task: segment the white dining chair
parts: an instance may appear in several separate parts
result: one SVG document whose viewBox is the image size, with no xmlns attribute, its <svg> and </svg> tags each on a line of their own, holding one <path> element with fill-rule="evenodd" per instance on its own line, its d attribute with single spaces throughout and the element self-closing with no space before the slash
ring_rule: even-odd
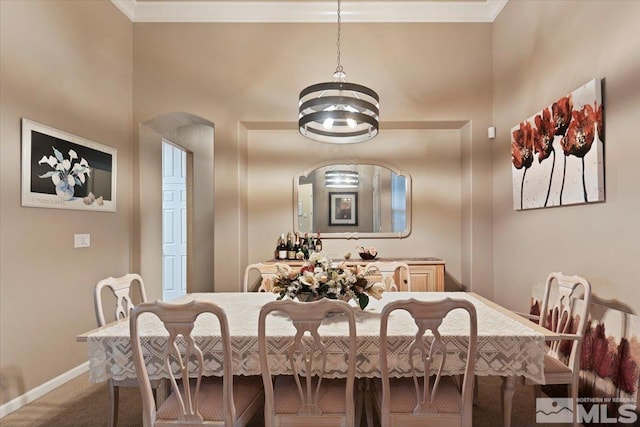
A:
<svg viewBox="0 0 640 427">
<path fill-rule="evenodd" d="M 118 320 L 129 316 L 136 304 L 143 303 L 147 301 L 145 286 L 142 278 L 139 274 L 129 273 L 117 278 L 111 277 L 101 280 L 96 285 L 94 291 L 94 298 L 95 312 L 98 326 L 101 327 L 112 321 Z M 138 383 L 136 379 L 115 380 L 109 379 L 109 403 L 108 426 L 115 427 L 117 424 L 119 404 L 119 387 L 138 387 Z M 112 295 L 109 299 L 114 301 L 113 315 L 106 320 L 103 297 L 103 289 L 108 289 Z M 159 381 L 155 381 L 153 385 L 155 390 L 159 385 Z M 137 292 L 135 289 L 137 282 Z"/>
<path fill-rule="evenodd" d="M 382 283 L 385 285 L 386 291 L 395 292 L 399 291 L 399 288 L 395 280 L 397 270 L 404 269 L 406 274 L 406 283 L 407 287 L 406 291 L 412 292 L 411 281 L 410 268 L 407 263 L 398 261 L 377 261 L 366 264 L 365 268 L 367 270 L 371 268 L 379 271 L 382 277 Z"/>
<path fill-rule="evenodd" d="M 257 272 L 259 276 L 260 284 L 257 289 L 258 292 L 270 292 L 274 284 L 277 277 L 277 268 L 275 264 L 254 263 L 247 266 L 245 270 L 243 282 L 243 292 L 254 291 L 251 287 L 254 283 L 249 283 L 252 277 L 252 272 Z"/>
<path fill-rule="evenodd" d="M 258 336 L 259 340 L 261 368 L 265 393 L 264 421 L 266 427 L 285 426 L 331 426 L 354 427 L 356 421 L 355 397 L 356 327 L 354 310 L 347 302 L 325 298 L 314 302 L 299 302 L 291 300 L 273 301 L 264 305 L 260 311 Z M 343 354 L 347 368 L 346 378 L 330 378 L 327 363 L 328 351 L 326 338 L 321 333 L 320 326 L 329 315 L 332 322 L 347 322 L 349 330 L 349 343 Z M 284 361 L 274 361 L 290 368 L 288 375 L 272 376 L 270 360 L 276 357 L 270 355 L 266 335 L 267 325 L 276 316 L 287 316 L 295 328 L 295 334 Z"/>
<path fill-rule="evenodd" d="M 419 301 L 414 299 L 398 300 L 385 305 L 381 315 L 380 338 L 380 358 L 381 380 L 373 382 L 374 406 L 382 426 L 422 427 L 471 426 L 472 420 L 474 370 L 476 361 L 477 343 L 477 316 L 475 308 L 472 303 L 464 299 L 445 298 L 437 301 Z M 412 377 L 391 379 L 389 373 L 390 367 L 387 350 L 388 346 L 387 331 L 395 316 L 399 316 L 401 311 L 405 311 L 412 316 L 417 326 L 417 332 L 409 347 L 409 359 L 412 370 Z M 464 310 L 468 313 L 469 338 L 467 348 L 455 350 L 460 354 L 448 354 L 448 350 L 438 331 L 444 319 L 451 311 Z M 461 358 L 463 362 L 463 375 L 445 375 L 448 366 L 457 366 Z"/>
<path fill-rule="evenodd" d="M 97 283 L 94 292 L 94 300 L 97 323 L 99 327 L 103 326 L 108 323 L 105 319 L 102 291 L 105 287 L 110 290 L 115 298 L 114 314 L 109 321 L 117 320 L 129 316 L 129 312 L 133 309 L 136 303 L 141 303 L 147 301 L 146 291 L 143 279 L 139 274 L 129 273 L 117 278 L 111 277 L 101 280 Z M 135 283 L 137 283 L 138 291 L 134 291 Z"/>
<path fill-rule="evenodd" d="M 563 336 L 564 340 L 556 340 L 547 342 L 547 352 L 544 358 L 544 381 L 540 384 L 524 378 L 524 384 L 533 386 L 535 398 L 541 397 L 542 390 L 541 385 L 567 384 L 568 390 L 568 396 L 572 399 L 574 419 L 573 425 L 578 427 L 577 416 L 577 407 L 580 364 L 580 355 L 583 339 L 586 329 L 590 312 L 591 286 L 588 280 L 577 275 L 568 276 L 560 272 L 554 272 L 549 274 L 545 282 L 544 294 L 540 303 L 540 315 L 524 315 L 537 322 L 542 326 Z"/>
<path fill-rule="evenodd" d="M 247 425 L 264 402 L 264 396 L 261 378 L 257 376 L 233 376 L 233 364 L 229 328 L 226 314 L 223 309 L 211 302 L 193 301 L 182 304 L 158 302 L 139 304 L 131 313 L 130 324 L 130 332 L 133 354 L 138 380 L 142 395 L 143 427 L 196 426 L 214 426 L 241 427 Z M 144 315 L 155 315 L 161 320 L 169 336 L 163 348 L 159 349 L 154 346 L 154 351 L 160 350 L 164 362 L 165 374 L 170 378 L 171 392 L 166 400 L 158 407 L 154 400 L 142 344 L 144 337 L 140 335 L 139 320 Z M 207 377 L 203 376 L 205 362 L 201 348 L 192 334 L 195 323 L 199 316 L 212 316 L 218 320 L 223 356 L 223 377 Z"/>
</svg>

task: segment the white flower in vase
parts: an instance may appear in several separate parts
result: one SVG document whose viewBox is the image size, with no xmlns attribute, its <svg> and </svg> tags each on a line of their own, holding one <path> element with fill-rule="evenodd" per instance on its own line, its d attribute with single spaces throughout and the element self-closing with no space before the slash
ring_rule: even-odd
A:
<svg viewBox="0 0 640 427">
<path fill-rule="evenodd" d="M 51 178 L 55 188 L 56 194 L 63 200 L 69 200 L 73 197 L 76 185 L 81 186 L 85 183 L 91 172 L 88 162 L 83 157 L 79 160 L 76 152 L 72 149 L 69 150 L 69 159 L 65 159 L 62 153 L 54 147 L 52 147 L 54 154 L 49 156 L 44 155 L 38 162 L 38 164 L 47 164 L 54 170 L 38 176 L 41 178 Z"/>
</svg>

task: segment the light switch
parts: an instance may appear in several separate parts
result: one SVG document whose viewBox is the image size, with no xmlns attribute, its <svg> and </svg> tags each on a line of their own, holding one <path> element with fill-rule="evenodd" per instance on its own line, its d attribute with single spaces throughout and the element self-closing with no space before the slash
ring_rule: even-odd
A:
<svg viewBox="0 0 640 427">
<path fill-rule="evenodd" d="M 90 234 L 74 234 L 74 248 L 77 248 L 90 247 Z"/>
<path fill-rule="evenodd" d="M 492 126 L 488 128 L 488 138 L 491 139 L 495 139 L 496 135 L 496 128 Z"/>
</svg>

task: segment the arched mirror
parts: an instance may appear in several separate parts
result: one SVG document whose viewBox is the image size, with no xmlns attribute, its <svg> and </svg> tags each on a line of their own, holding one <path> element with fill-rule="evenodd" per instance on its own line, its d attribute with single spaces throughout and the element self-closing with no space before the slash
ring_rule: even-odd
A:
<svg viewBox="0 0 640 427">
<path fill-rule="evenodd" d="M 312 167 L 294 177 L 294 229 L 302 234 L 320 232 L 323 238 L 401 238 L 410 235 L 411 219 L 411 180 L 409 175 L 390 166 L 376 161 L 354 161 L 352 162 L 326 162 Z"/>
</svg>

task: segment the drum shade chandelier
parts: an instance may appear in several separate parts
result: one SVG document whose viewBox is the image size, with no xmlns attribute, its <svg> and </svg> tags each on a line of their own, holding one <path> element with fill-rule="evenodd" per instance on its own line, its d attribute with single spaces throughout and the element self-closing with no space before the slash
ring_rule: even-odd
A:
<svg viewBox="0 0 640 427">
<path fill-rule="evenodd" d="M 325 171 L 325 186 L 329 188 L 357 188 L 359 184 L 359 174 L 357 171 L 341 170 L 334 170 L 330 171 Z"/>
<path fill-rule="evenodd" d="M 337 17 L 338 26 L 337 37 L 337 66 L 333 75 L 334 81 L 311 85 L 300 92 L 299 101 L 299 130 L 302 135 L 316 141 L 328 143 L 341 144 L 364 142 L 376 136 L 379 128 L 379 98 L 377 93 L 369 88 L 358 84 L 346 82 L 346 75 L 341 64 L 340 44 L 341 40 L 341 1 L 338 0 Z"/>
</svg>

